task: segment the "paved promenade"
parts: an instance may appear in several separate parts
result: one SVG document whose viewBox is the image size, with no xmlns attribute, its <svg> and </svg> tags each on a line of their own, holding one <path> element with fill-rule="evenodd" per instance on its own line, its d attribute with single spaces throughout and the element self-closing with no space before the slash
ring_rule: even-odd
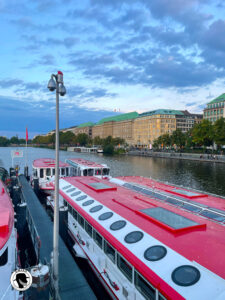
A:
<svg viewBox="0 0 225 300">
<path fill-rule="evenodd" d="M 168 152 L 155 152 L 148 150 L 132 150 L 127 153 L 127 155 L 140 156 L 151 157 L 166 158 L 175 159 L 190 160 L 206 162 L 221 163 L 225 163 L 225 155 L 209 154 L 204 154 L 188 153 Z"/>
</svg>

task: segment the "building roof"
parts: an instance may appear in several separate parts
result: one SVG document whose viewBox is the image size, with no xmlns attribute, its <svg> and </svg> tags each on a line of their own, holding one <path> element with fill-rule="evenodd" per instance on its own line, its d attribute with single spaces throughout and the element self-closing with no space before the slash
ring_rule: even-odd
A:
<svg viewBox="0 0 225 300">
<path fill-rule="evenodd" d="M 118 115 L 105 118 L 101 119 L 100 121 L 95 124 L 98 125 L 102 124 L 106 122 L 115 121 L 115 122 L 127 120 L 132 119 L 134 119 L 138 117 L 138 113 L 136 112 L 129 112 L 131 113 L 127 113 Z"/>
<path fill-rule="evenodd" d="M 96 125 L 92 122 L 86 122 L 84 123 L 83 123 L 78 126 L 77 127 L 77 128 L 90 127 L 94 125 Z"/>
<path fill-rule="evenodd" d="M 184 113 L 182 111 L 169 109 L 157 109 L 157 110 L 145 112 L 141 114 L 139 114 L 139 118 L 140 117 L 155 115 L 184 115 Z"/>
<path fill-rule="evenodd" d="M 225 93 L 222 94 L 208 103 L 208 104 L 217 103 L 225 101 Z"/>
</svg>

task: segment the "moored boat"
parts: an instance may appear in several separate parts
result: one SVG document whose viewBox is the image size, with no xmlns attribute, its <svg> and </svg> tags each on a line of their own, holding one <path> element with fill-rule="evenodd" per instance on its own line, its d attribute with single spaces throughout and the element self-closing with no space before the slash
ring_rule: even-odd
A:
<svg viewBox="0 0 225 300">
<path fill-rule="evenodd" d="M 54 180 L 55 174 L 55 159 L 47 158 L 41 158 L 33 161 L 32 170 L 32 180 L 34 179 L 38 179 L 39 187 L 40 190 L 46 194 L 49 195 L 54 188 L 52 184 L 51 183 L 52 180 Z M 69 176 L 70 172 L 69 167 L 69 165 L 65 163 L 60 161 L 59 164 L 59 176 L 62 177 Z"/>
<path fill-rule="evenodd" d="M 0 179 L 0 299 L 14 300 L 18 299 L 22 299 L 22 297 L 17 290 L 13 289 L 10 283 L 10 279 L 12 272 L 16 270 L 18 266 L 17 261 L 18 257 L 17 256 L 17 233 L 14 227 L 14 211 L 11 199 L 7 191 L 6 187 Z"/>
<path fill-rule="evenodd" d="M 60 180 L 60 203 L 68 207 L 69 214 L 68 221 L 68 231 L 75 244 L 73 248 L 77 255 L 86 258 L 113 299 L 202 299 L 206 300 L 216 299 L 221 300 L 225 298 L 225 199 L 204 193 L 173 186 L 142 177 L 125 177 L 104 179 L 92 177 L 69 177 Z"/>
</svg>

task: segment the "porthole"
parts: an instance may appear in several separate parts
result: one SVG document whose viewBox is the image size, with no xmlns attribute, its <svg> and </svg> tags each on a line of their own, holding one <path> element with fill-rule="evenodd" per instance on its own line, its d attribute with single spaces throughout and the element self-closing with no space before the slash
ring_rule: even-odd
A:
<svg viewBox="0 0 225 300">
<path fill-rule="evenodd" d="M 69 189 L 65 192 L 69 193 L 72 192 L 76 190 L 76 188 L 71 188 L 72 189 Z"/>
<path fill-rule="evenodd" d="M 89 200 L 85 201 L 82 205 L 83 206 L 87 206 L 92 204 L 93 202 L 94 204 L 94 200 Z"/>
<path fill-rule="evenodd" d="M 110 229 L 115 231 L 118 230 L 119 230 L 126 226 L 126 221 L 122 220 L 118 220 L 120 221 L 117 221 L 113 223 L 110 225 Z"/>
<path fill-rule="evenodd" d="M 113 213 L 111 212 L 106 212 L 102 214 L 97 218 L 102 221 L 105 220 L 106 220 L 112 217 L 113 215 Z"/>
<path fill-rule="evenodd" d="M 138 242 L 139 241 L 143 238 L 144 235 L 143 232 L 139 231 L 134 231 L 129 233 L 125 236 L 125 238 L 124 239 L 126 243 L 130 243 L 129 244 Z"/>
<path fill-rule="evenodd" d="M 66 185 L 68 186 L 64 186 L 62 189 L 64 190 L 69 188 L 70 187 L 72 186 L 70 185 Z"/>
<path fill-rule="evenodd" d="M 72 192 L 71 197 L 79 195 L 81 192 L 82 191 L 78 191 L 73 193 Z"/>
<path fill-rule="evenodd" d="M 190 286 L 198 282 L 200 278 L 200 273 L 198 269 L 192 266 L 188 265 L 184 265 L 177 268 L 173 271 L 171 276 L 173 281 L 178 285 L 181 286 Z"/>
<path fill-rule="evenodd" d="M 149 261 L 157 261 L 161 259 L 167 254 L 167 249 L 163 246 L 158 245 L 150 247 L 149 248 L 145 250 L 144 254 L 144 258 Z"/>
<path fill-rule="evenodd" d="M 96 212 L 102 209 L 104 207 L 102 205 L 98 205 L 93 207 L 89 210 L 91 213 Z"/>
<path fill-rule="evenodd" d="M 83 195 L 79 197 L 74 200 L 79 201 L 86 199 L 87 197 L 87 195 Z"/>
</svg>

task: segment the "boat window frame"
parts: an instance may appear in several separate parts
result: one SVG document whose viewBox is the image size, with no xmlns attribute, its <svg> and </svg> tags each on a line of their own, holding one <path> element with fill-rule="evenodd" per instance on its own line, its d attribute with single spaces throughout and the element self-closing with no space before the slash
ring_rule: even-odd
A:
<svg viewBox="0 0 225 300">
<path fill-rule="evenodd" d="M 0 267 L 1 267 L 5 266 L 8 262 L 8 246 L 0 256 Z"/>
<path fill-rule="evenodd" d="M 69 174 L 69 167 L 64 168 L 66 169 L 66 175 L 68 178 Z"/>
<path fill-rule="evenodd" d="M 151 283 L 144 278 L 144 276 L 142 276 L 135 268 L 134 273 L 134 285 L 136 290 L 146 299 L 154 300 L 158 298 L 155 298 L 157 297 L 158 291 Z M 142 293 L 140 289 L 139 289 L 137 284 L 136 283 L 136 275 L 140 277 L 145 283 L 146 281 L 146 285 L 149 285 L 151 289 L 152 288 L 155 292 L 155 297 L 153 299 L 151 299 Z"/>
<path fill-rule="evenodd" d="M 72 215 L 73 217 L 77 222 L 78 218 L 78 213 L 73 207 L 72 210 Z"/>
<path fill-rule="evenodd" d="M 83 216 L 81 216 L 78 212 L 78 214 L 77 220 L 79 224 L 83 229 L 85 225 L 85 218 L 84 220 Z"/>
<path fill-rule="evenodd" d="M 42 168 L 40 168 L 39 171 L 40 176 L 39 176 L 42 180 L 44 177 L 44 169 Z"/>
<path fill-rule="evenodd" d="M 117 252 L 115 248 L 106 240 L 104 238 L 104 246 L 103 248 L 105 249 L 103 249 L 106 256 L 115 264 L 117 264 Z M 111 254 L 107 252 L 106 247 L 109 247 L 113 249 L 114 251 L 114 255 L 111 256 Z"/>
<path fill-rule="evenodd" d="M 117 254 L 117 266 L 121 273 L 132 283 L 134 283 L 134 269 L 133 265 L 126 260 L 118 251 Z M 126 271 L 123 270 L 119 264 L 120 263 L 120 259 L 122 259 L 127 265 L 131 267 L 131 278 L 129 278 L 128 273 L 127 275 Z"/>
<path fill-rule="evenodd" d="M 98 247 L 101 249 L 103 249 L 103 243 L 104 239 L 102 235 L 96 230 L 93 228 L 93 239 Z M 97 233 L 101 239 L 102 240 L 101 245 L 97 242 L 96 235 Z"/>
<path fill-rule="evenodd" d="M 47 168 L 45 169 L 46 175 L 47 176 L 51 176 L 51 168 Z"/>
<path fill-rule="evenodd" d="M 93 227 L 90 223 L 85 220 L 85 227 L 84 228 L 88 235 L 92 238 L 93 236 Z M 91 233 L 89 232 L 87 228 L 88 228 L 89 225 L 91 228 Z"/>
<path fill-rule="evenodd" d="M 68 207 L 68 203 L 63 197 L 63 200 L 64 206 Z"/>
</svg>

